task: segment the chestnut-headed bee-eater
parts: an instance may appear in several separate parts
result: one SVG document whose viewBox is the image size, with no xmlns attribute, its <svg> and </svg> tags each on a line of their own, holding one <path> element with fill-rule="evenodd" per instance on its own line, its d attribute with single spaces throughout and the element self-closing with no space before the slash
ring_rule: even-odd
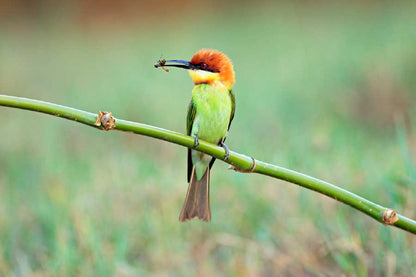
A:
<svg viewBox="0 0 416 277">
<path fill-rule="evenodd" d="M 195 138 L 195 146 L 199 145 L 198 139 L 220 145 L 226 150 L 226 160 L 229 155 L 229 151 L 224 142 L 234 116 L 235 108 L 235 96 L 231 89 L 235 81 L 233 66 L 231 60 L 224 54 L 216 50 L 206 49 L 202 49 L 195 53 L 190 61 L 178 60 L 162 60 L 154 66 L 163 68 L 170 67 L 175 67 L 187 69 L 195 85 L 192 91 L 192 98 L 188 108 L 187 121 L 187 134 Z M 185 221 L 196 217 L 204 221 L 209 221 L 211 217 L 209 194 L 210 170 L 216 158 L 195 150 L 188 149 L 188 172 L 187 176 L 189 185 L 187 193 L 179 218 L 180 221 Z"/>
</svg>

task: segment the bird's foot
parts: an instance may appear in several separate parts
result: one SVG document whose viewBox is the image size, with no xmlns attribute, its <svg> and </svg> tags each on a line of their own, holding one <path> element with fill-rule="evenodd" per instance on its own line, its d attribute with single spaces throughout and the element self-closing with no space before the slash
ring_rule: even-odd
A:
<svg viewBox="0 0 416 277">
<path fill-rule="evenodd" d="M 230 153 L 229 149 L 224 142 L 221 141 L 220 144 L 221 147 L 224 148 L 224 149 L 226 153 L 224 159 L 224 161 L 227 161 L 229 159 Z"/>
<path fill-rule="evenodd" d="M 195 135 L 191 135 L 191 137 L 193 137 L 195 141 L 194 144 L 194 148 L 196 148 L 199 144 L 199 140 L 197 136 Z"/>
</svg>

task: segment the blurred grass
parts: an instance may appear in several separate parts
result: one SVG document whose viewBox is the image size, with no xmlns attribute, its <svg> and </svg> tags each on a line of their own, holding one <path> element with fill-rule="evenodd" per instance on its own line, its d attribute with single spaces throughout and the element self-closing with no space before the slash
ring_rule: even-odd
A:
<svg viewBox="0 0 416 277">
<path fill-rule="evenodd" d="M 1 93 L 44 100 L 90 111 L 111 110 L 115 116 L 183 132 L 192 83 L 186 73 L 176 69 L 168 73 L 153 68 L 153 63 L 160 58 L 189 58 L 199 48 L 210 47 L 222 50 L 233 60 L 236 72 L 237 111 L 227 143 L 234 150 L 327 180 L 378 203 L 394 208 L 411 218 L 416 218 L 416 182 L 414 129 L 415 125 L 416 53 L 415 4 L 409 1 L 391 4 L 282 4 L 254 7 L 229 8 L 215 14 L 212 10 L 200 10 L 176 15 L 161 21 L 158 16 L 148 18 L 146 23 L 115 27 L 107 26 L 91 31 L 64 22 L 51 27 L 44 24 L 23 28 L 5 22 L 1 28 L 0 55 L 0 75 Z M 98 132 L 90 128 L 44 115 L 3 108 L 0 112 L 2 120 L 0 154 L 0 276 L 119 276 L 166 275 L 183 276 L 220 275 L 229 276 L 252 275 L 331 275 L 408 276 L 416 271 L 416 241 L 414 236 L 393 228 L 388 228 L 349 208 L 332 200 L 289 184 L 258 176 L 230 172 L 218 161 L 212 174 L 211 199 L 213 219 L 210 224 L 194 221 L 180 225 L 177 219 L 186 190 L 186 149 L 131 134 Z"/>
</svg>

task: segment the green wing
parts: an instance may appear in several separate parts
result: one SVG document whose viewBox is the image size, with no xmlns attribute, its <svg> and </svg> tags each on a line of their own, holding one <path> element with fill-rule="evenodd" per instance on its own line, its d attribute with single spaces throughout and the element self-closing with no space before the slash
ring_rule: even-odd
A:
<svg viewBox="0 0 416 277">
<path fill-rule="evenodd" d="M 230 127 L 232 121 L 234 117 L 235 111 L 235 95 L 233 91 L 231 90 L 229 90 L 229 92 L 231 100 L 232 109 L 231 110 L 230 120 L 228 125 L 228 129 L 229 131 Z"/>
<path fill-rule="evenodd" d="M 187 119 L 187 123 L 186 128 L 187 135 L 191 135 L 192 126 L 195 118 L 196 112 L 196 108 L 193 102 L 193 100 L 192 99 L 188 107 Z"/>
<path fill-rule="evenodd" d="M 194 104 L 192 98 L 191 101 L 188 107 L 187 120 L 186 131 L 187 135 L 191 135 L 192 125 L 193 125 L 196 113 L 196 108 Z M 192 170 L 193 166 L 192 162 L 191 149 L 188 148 L 188 152 L 187 167 L 187 177 L 188 183 L 190 182 L 190 178 L 192 174 Z"/>
</svg>

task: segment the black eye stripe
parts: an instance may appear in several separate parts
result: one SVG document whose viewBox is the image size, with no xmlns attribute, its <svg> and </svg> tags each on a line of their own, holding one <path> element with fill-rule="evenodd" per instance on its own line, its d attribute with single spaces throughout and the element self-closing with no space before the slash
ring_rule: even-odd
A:
<svg viewBox="0 0 416 277">
<path fill-rule="evenodd" d="M 210 68 L 209 67 L 206 63 L 200 63 L 198 64 L 191 64 L 190 67 L 191 69 L 196 70 L 200 70 L 207 71 L 215 73 L 216 73 L 220 72 L 218 70 L 214 70 Z"/>
</svg>

